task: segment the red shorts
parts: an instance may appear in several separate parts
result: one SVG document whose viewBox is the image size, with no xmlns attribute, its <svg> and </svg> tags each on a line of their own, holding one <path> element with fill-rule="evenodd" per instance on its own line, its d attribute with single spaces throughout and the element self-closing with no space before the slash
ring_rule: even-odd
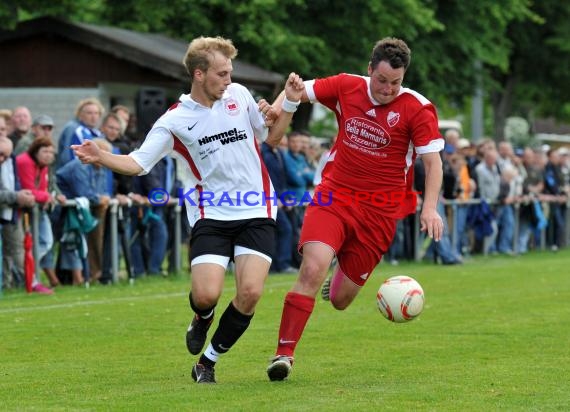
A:
<svg viewBox="0 0 570 412">
<path fill-rule="evenodd" d="M 298 247 L 301 253 L 304 244 L 310 242 L 320 242 L 330 246 L 334 250 L 341 269 L 354 283 L 360 286 L 364 285 L 370 275 L 390 246 L 395 235 L 397 220 L 377 213 L 374 207 L 351 207 L 333 202 L 329 205 L 308 205 L 305 215 Z"/>
</svg>

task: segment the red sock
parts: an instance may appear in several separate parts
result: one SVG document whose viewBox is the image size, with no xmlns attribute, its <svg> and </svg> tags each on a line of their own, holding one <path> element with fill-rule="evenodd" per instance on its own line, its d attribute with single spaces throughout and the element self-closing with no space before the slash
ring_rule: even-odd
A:
<svg viewBox="0 0 570 412">
<path fill-rule="evenodd" d="M 279 333 L 279 338 L 276 355 L 281 355 L 293 357 L 296 346 L 301 337 L 307 322 L 313 310 L 315 303 L 315 298 L 292 292 L 289 292 L 285 298 Z"/>
</svg>

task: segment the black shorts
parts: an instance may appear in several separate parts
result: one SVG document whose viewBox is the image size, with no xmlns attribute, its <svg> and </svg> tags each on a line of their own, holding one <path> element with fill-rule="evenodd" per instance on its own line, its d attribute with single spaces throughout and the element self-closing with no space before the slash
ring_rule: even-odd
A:
<svg viewBox="0 0 570 412">
<path fill-rule="evenodd" d="M 274 253 L 275 242 L 276 224 L 274 220 L 269 218 L 255 218 L 230 221 L 224 221 L 209 219 L 202 219 L 198 220 L 192 229 L 190 247 L 190 261 L 199 256 L 210 254 L 215 255 L 225 256 L 233 259 L 235 246 L 241 246 L 261 253 L 271 258 Z"/>
</svg>

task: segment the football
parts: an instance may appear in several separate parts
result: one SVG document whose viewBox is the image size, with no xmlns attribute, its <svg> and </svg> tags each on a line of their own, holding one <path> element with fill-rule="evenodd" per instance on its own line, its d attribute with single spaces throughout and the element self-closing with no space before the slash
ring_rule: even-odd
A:
<svg viewBox="0 0 570 412">
<path fill-rule="evenodd" d="M 414 279 L 408 276 L 394 276 L 384 281 L 377 292 L 377 304 L 380 311 L 385 318 L 393 322 L 398 323 L 408 322 L 419 316 L 423 309 L 425 297 L 424 292 L 420 284 Z"/>
</svg>

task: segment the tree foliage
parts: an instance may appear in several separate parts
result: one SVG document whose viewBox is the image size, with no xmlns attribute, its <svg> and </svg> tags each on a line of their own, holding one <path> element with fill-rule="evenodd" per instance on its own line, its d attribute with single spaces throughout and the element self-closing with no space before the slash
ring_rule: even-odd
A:
<svg viewBox="0 0 570 412">
<path fill-rule="evenodd" d="M 121 0 L 61 0 L 55 3 L 38 0 L 23 0 L 16 2 L 2 0 L 5 4 L 0 9 L 0 27 L 11 28 L 19 21 L 43 15 L 53 15 L 77 21 L 116 26 L 139 31 L 162 33 L 172 37 L 187 40 L 202 35 L 230 37 L 239 49 L 239 58 L 285 74 L 294 70 L 307 79 L 342 72 L 365 73 L 373 44 L 387 35 L 406 39 L 412 50 L 412 65 L 406 77 L 406 84 L 426 95 L 441 108 L 465 111 L 476 84 L 482 85 L 493 108 L 496 136 L 501 133 L 501 126 L 508 115 L 549 115 L 570 120 L 570 27 L 567 23 L 570 17 L 570 3 L 551 0 L 536 2 L 529 0 L 479 0 L 475 2 L 459 0 L 364 0 L 341 1 L 321 0 L 247 0 L 239 2 L 228 0 Z"/>
<path fill-rule="evenodd" d="M 526 117 L 538 115 L 549 115 L 562 120 L 570 121 L 570 27 L 568 23 L 570 19 L 570 4 L 566 2 L 559 2 L 551 0 L 545 0 L 536 3 L 534 9 L 543 19 L 533 24 L 524 24 L 524 22 L 516 22 L 509 27 L 508 34 L 513 41 L 513 46 L 511 54 L 511 69 L 504 76 L 512 80 L 518 85 L 513 92 L 512 105 L 507 112 L 522 115 Z"/>
</svg>

